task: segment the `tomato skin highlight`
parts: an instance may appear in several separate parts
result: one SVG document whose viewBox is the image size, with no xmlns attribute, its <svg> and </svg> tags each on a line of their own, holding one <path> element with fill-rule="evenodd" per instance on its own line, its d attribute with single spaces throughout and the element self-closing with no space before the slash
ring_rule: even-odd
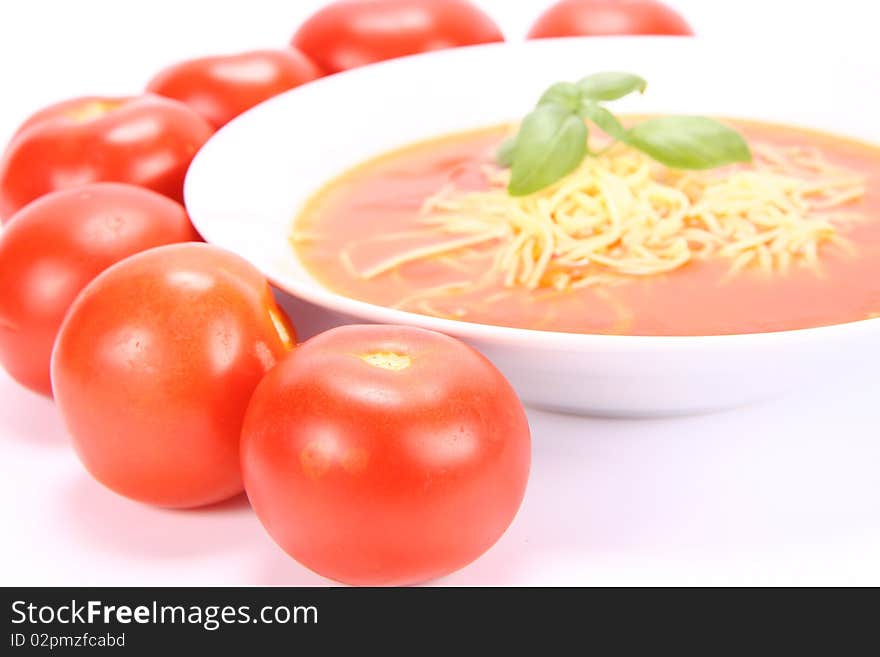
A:
<svg viewBox="0 0 880 657">
<path fill-rule="evenodd" d="M 628 35 L 670 35 L 691 36 L 694 32 L 685 19 L 673 9 L 655 0 L 561 0 L 547 9 L 533 24 L 527 38 L 540 38 L 578 36 Z"/>
<path fill-rule="evenodd" d="M 92 279 L 113 264 L 141 251 L 166 244 L 200 240 L 182 205 L 151 190 L 116 183 L 98 183 L 74 189 L 53 192 L 34 201 L 15 214 L 0 235 L 0 364 L 21 384 L 44 395 L 51 395 L 50 358 L 55 339 L 64 316 L 78 294 Z"/>
<path fill-rule="evenodd" d="M 180 62 L 161 71 L 148 83 L 147 91 L 183 102 L 206 119 L 216 128 L 221 127 L 240 114 L 267 99 L 320 77 L 322 73 L 305 55 L 293 48 L 281 50 L 260 50 L 231 55 L 206 57 Z"/>
<path fill-rule="evenodd" d="M 252 392 L 264 375 L 295 343 L 293 329 L 275 303 L 266 280 L 252 265 L 232 254 L 206 244 L 181 244 L 155 248 L 118 263 L 97 277 L 77 299 L 61 327 L 52 358 L 52 383 L 56 401 L 80 459 L 98 481 L 130 499 L 166 507 L 195 507 L 220 501 L 242 491 L 239 455 L 240 428 Z"/>
<path fill-rule="evenodd" d="M 515 392 L 496 368 L 479 353 L 453 338 L 414 327 L 371 325 L 339 327 L 308 340 L 287 357 L 259 384 L 248 409 L 242 434 L 242 463 L 245 486 L 253 508 L 275 541 L 296 560 L 325 577 L 355 585 L 404 585 L 437 578 L 465 566 L 489 549 L 510 525 L 524 496 L 530 463 L 530 439 L 527 419 Z"/>
<path fill-rule="evenodd" d="M 130 98 L 102 98 L 90 97 L 65 101 L 38 111 L 18 129 L 0 160 L 0 218 L 5 222 L 15 212 L 29 202 L 48 192 L 102 181 L 123 182 L 149 188 L 182 203 L 184 175 L 194 155 L 215 130 L 205 120 L 182 103 L 151 94 Z"/>
<path fill-rule="evenodd" d="M 325 72 L 334 73 L 376 62 L 412 54 L 454 47 L 504 41 L 504 37 L 493 20 L 468 0 L 341 0 L 329 4 L 308 18 L 293 36 L 291 44 L 306 54 Z"/>
</svg>

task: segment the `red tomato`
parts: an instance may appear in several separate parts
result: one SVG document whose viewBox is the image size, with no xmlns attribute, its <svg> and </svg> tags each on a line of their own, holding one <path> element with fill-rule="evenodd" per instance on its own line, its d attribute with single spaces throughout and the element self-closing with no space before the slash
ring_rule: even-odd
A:
<svg viewBox="0 0 880 657">
<path fill-rule="evenodd" d="M 101 181 L 125 182 L 149 188 L 182 202 L 183 179 L 190 162 L 197 151 L 213 132 L 212 127 L 197 114 L 181 103 L 155 96 L 148 95 L 134 98 L 84 98 L 65 101 L 37 112 L 19 128 L 0 161 L 0 219 L 5 221 L 16 211 L 39 196 L 55 190 Z"/>
<path fill-rule="evenodd" d="M 283 50 L 262 50 L 227 56 L 206 57 L 182 62 L 165 69 L 150 81 L 147 90 L 153 93 L 182 101 L 218 128 L 248 109 L 267 99 L 319 77 L 321 71 L 305 56 L 294 48 Z"/>
<path fill-rule="evenodd" d="M 258 271 L 240 257 L 206 244 L 180 244 L 154 248 L 114 265 L 89 284 L 75 302 L 62 325 L 52 357 L 52 381 L 56 402 L 82 461 L 95 478 L 116 492 L 136 500 L 167 507 L 192 507 L 216 502 L 242 491 L 239 455 L 240 430 L 249 398 L 266 372 L 293 346 L 293 329 L 274 301 L 268 284 Z"/>
<path fill-rule="evenodd" d="M 40 393 L 51 395 L 49 368 L 51 353 L 59 327 L 68 309 L 81 290 L 96 276 L 111 265 L 133 254 L 156 246 L 199 239 L 183 207 L 176 202 L 150 190 L 117 183 L 98 183 L 74 189 L 51 193 L 27 205 L 15 215 L 0 235 L 0 363 L 20 383 Z"/>
<path fill-rule="evenodd" d="M 452 338 L 430 331 L 404 326 L 343 326 L 310 339 L 288 356 L 259 384 L 248 409 L 242 434 L 242 465 L 246 491 L 258 516 L 276 542 L 300 563 L 329 578 L 357 585 L 399 585 L 433 579 L 463 567 L 489 549 L 509 526 L 523 499 L 531 460 L 528 422 L 516 394 L 498 370 L 476 351 Z"/>
<path fill-rule="evenodd" d="M 292 44 L 314 60 L 323 71 L 333 73 L 376 62 L 406 55 L 460 46 L 503 41 L 503 36 L 496 24 L 483 12 L 467 0 L 341 0 L 331 3 L 313 15 L 301 26 L 292 39 Z"/>
<path fill-rule="evenodd" d="M 656 0 L 562 0 L 549 8 L 535 21 L 528 34 L 529 38 L 563 37 L 568 36 L 633 35 L 692 35 L 693 31 L 690 26 L 676 11 Z"/>
</svg>

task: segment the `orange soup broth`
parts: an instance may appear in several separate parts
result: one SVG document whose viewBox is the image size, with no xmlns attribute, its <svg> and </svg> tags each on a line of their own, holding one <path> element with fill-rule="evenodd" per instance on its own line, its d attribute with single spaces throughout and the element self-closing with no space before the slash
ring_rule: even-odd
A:
<svg viewBox="0 0 880 657">
<path fill-rule="evenodd" d="M 486 189 L 484 167 L 492 162 L 494 151 L 509 131 L 509 127 L 495 127 L 419 143 L 372 160 L 334 180 L 309 202 L 295 222 L 295 249 L 311 275 L 328 288 L 349 297 L 389 307 L 487 324 L 578 333 L 644 335 L 715 335 L 767 332 L 813 327 L 866 319 L 880 312 L 880 148 L 851 140 L 788 126 L 747 121 L 731 121 L 749 140 L 780 146 L 818 146 L 830 163 L 847 167 L 865 176 L 867 195 L 841 209 L 861 215 L 861 219 L 841 229 L 841 235 L 855 244 L 855 255 L 833 246 L 820 248 L 820 271 L 795 266 L 786 273 L 747 269 L 727 278 L 730 260 L 695 260 L 672 272 L 631 278 L 621 285 L 589 287 L 567 291 L 505 287 L 500 273 L 484 277 L 491 264 L 492 244 L 472 249 L 463 257 L 438 257 L 405 264 L 369 280 L 360 279 L 340 263 L 340 254 L 347 248 L 354 262 L 368 266 L 411 247 L 431 243 L 415 234 L 412 239 L 381 240 L 382 236 L 419 231 L 420 210 L 425 200 L 450 184 L 460 189 Z M 483 279 L 478 289 L 450 290 L 419 305 L 418 295 L 428 288 Z"/>
</svg>

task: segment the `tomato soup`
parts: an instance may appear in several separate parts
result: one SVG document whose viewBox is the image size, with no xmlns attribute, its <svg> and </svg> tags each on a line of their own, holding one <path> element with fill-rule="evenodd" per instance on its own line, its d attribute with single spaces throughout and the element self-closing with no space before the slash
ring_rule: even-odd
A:
<svg viewBox="0 0 880 657">
<path fill-rule="evenodd" d="M 358 275 L 356 265 L 370 264 L 405 246 L 416 248 L 424 241 L 417 228 L 425 201 L 447 187 L 478 190 L 486 186 L 484 169 L 492 164 L 496 149 L 510 131 L 506 126 L 452 135 L 410 146 L 367 162 L 332 181 L 309 202 L 294 222 L 292 242 L 297 254 L 313 277 L 326 287 L 348 297 L 403 310 L 485 324 L 576 333 L 643 335 L 716 335 L 768 332 L 821 326 L 866 319 L 880 314 L 880 148 L 848 139 L 788 126 L 736 120 L 732 123 L 751 143 L 818 148 L 829 162 L 854 171 L 864 178 L 864 195 L 846 203 L 845 211 L 859 217 L 838 229 L 852 249 L 821 247 L 819 268 L 796 267 L 781 273 L 747 267 L 730 276 L 730 262 L 714 259 L 694 260 L 670 272 L 631 277 L 621 284 L 592 286 L 565 290 L 543 287 L 534 289 L 506 284 L 500 271 L 485 277 L 492 244 L 477 244 L 455 257 L 446 254 L 404 263 L 369 279 Z M 466 285 L 465 281 L 482 280 L 480 286 Z M 425 290 L 441 291 L 425 298 Z"/>
</svg>

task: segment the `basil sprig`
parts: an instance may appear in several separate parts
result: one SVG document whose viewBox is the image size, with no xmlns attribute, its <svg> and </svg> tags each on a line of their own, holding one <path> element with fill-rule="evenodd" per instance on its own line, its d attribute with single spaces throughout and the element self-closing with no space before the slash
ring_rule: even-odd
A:
<svg viewBox="0 0 880 657">
<path fill-rule="evenodd" d="M 554 183 L 575 170 L 590 153 L 588 149 L 589 121 L 613 139 L 627 144 L 666 166 L 679 169 L 709 169 L 737 162 L 751 162 L 751 153 L 745 140 L 738 132 L 713 119 L 697 116 L 662 116 L 645 120 L 628 129 L 601 103 L 616 100 L 635 92 L 643 93 L 647 85 L 644 79 L 633 74 L 620 72 L 604 72 L 589 76 L 575 83 L 562 82 L 552 85 L 541 97 L 533 111 L 524 118 L 517 134 L 503 143 L 495 156 L 500 166 L 512 168 L 508 190 L 511 195 L 522 196 L 536 192 Z"/>
<path fill-rule="evenodd" d="M 538 107 L 524 119 L 512 150 L 510 193 L 514 195 L 525 195 L 548 186 L 576 169 L 586 156 L 588 129 L 586 123 L 577 115 L 556 104 L 546 104 Z M 521 153 L 529 153 L 530 157 L 523 157 Z"/>
</svg>

